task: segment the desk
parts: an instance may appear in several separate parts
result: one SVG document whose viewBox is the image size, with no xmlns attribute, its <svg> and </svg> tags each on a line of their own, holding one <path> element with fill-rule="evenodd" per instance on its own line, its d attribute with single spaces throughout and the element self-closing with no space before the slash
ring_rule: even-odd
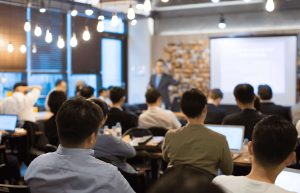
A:
<svg viewBox="0 0 300 193">
<path fill-rule="evenodd" d="M 234 164 L 238 166 L 251 166 L 251 157 L 248 152 L 248 151 L 246 152 L 242 152 L 240 156 L 234 160 L 233 161 Z"/>
</svg>

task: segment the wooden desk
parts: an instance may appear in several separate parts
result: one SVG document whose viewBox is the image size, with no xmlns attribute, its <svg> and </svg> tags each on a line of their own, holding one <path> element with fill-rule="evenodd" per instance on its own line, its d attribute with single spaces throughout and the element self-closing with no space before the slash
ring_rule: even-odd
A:
<svg viewBox="0 0 300 193">
<path fill-rule="evenodd" d="M 246 152 L 242 152 L 240 156 L 234 160 L 233 161 L 234 164 L 238 166 L 251 166 L 251 157 L 248 152 L 248 151 Z"/>
</svg>

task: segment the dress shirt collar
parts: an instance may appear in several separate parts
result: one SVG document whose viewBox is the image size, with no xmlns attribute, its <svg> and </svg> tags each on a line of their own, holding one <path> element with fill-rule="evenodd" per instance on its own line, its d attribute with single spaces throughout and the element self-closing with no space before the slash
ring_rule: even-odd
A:
<svg viewBox="0 0 300 193">
<path fill-rule="evenodd" d="M 59 146 L 56 152 L 59 154 L 64 155 L 73 155 L 86 156 L 88 155 L 93 156 L 94 154 L 94 150 L 90 149 L 86 149 L 74 148 L 66 148 L 60 145 Z"/>
<path fill-rule="evenodd" d="M 157 106 L 150 106 L 149 105 L 148 110 L 153 111 L 161 110 L 161 108 Z"/>
</svg>

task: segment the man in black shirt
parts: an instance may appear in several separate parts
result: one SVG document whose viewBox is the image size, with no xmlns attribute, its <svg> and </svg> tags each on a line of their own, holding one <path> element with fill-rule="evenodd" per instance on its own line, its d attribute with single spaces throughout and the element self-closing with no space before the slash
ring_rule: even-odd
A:
<svg viewBox="0 0 300 193">
<path fill-rule="evenodd" d="M 225 125 L 241 125 L 245 126 L 245 134 L 244 138 L 250 140 L 252 140 L 252 134 L 255 124 L 265 117 L 266 116 L 259 112 L 255 109 L 254 104 L 255 96 L 253 87 L 249 84 L 240 84 L 235 87 L 234 91 L 234 95 L 238 106 L 241 110 L 242 111 L 232 114 L 228 115 L 224 118 L 223 123 Z"/>
<path fill-rule="evenodd" d="M 207 115 L 205 120 L 205 124 L 221 124 L 223 120 L 223 119 L 226 115 L 226 113 L 224 109 L 223 109 L 219 106 L 223 97 L 223 94 L 221 90 L 219 89 L 212 89 L 209 91 L 208 98 L 207 110 L 208 109 Z"/>
</svg>

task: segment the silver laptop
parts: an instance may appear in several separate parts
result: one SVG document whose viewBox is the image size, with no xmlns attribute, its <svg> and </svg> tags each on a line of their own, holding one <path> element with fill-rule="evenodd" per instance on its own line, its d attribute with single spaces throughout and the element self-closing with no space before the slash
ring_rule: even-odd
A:
<svg viewBox="0 0 300 193">
<path fill-rule="evenodd" d="M 232 153 L 237 153 L 237 154 L 241 153 L 242 147 L 243 149 L 243 144 L 245 128 L 244 126 L 240 126 L 222 125 L 211 125 L 207 124 L 209 125 L 204 125 L 208 128 L 216 132 L 225 136 L 227 140 L 229 147 Z"/>
<path fill-rule="evenodd" d="M 300 170 L 293 169 L 287 168 L 279 174 L 275 182 L 276 185 L 280 187 L 289 191 L 296 192 L 296 193 L 300 193 L 300 183 L 299 185 L 300 179 Z"/>
<path fill-rule="evenodd" d="M 0 130 L 4 130 L 8 132 L 15 132 L 16 126 L 17 126 L 17 122 L 18 118 L 17 115 L 10 115 L 0 114 Z"/>
</svg>

